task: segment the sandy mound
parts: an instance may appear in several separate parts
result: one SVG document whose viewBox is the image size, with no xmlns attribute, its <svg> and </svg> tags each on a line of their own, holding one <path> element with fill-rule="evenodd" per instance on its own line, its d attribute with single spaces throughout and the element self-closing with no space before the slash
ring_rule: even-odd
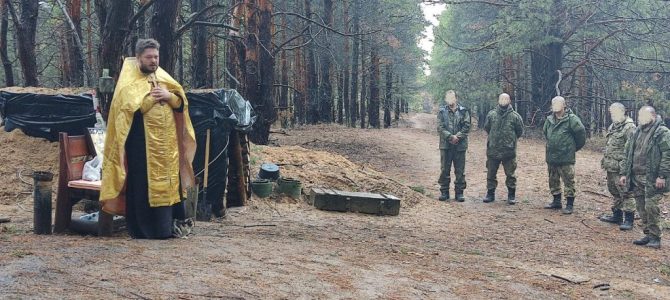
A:
<svg viewBox="0 0 670 300">
<path fill-rule="evenodd" d="M 82 87 L 75 87 L 55 89 L 53 88 L 31 87 L 7 87 L 0 89 L 2 91 L 17 93 L 30 93 L 52 95 L 59 95 L 57 94 L 66 95 L 78 95 L 84 93 L 92 93 L 94 89 Z"/>
<path fill-rule="evenodd" d="M 391 194 L 401 198 L 403 207 L 411 207 L 425 199 L 424 195 L 368 167 L 357 165 L 340 155 L 327 152 L 307 149 L 298 146 L 282 147 L 252 146 L 252 174 L 254 178 L 261 164 L 267 162 L 275 163 L 280 166 L 280 172 L 282 176 L 296 178 L 303 182 L 303 193 L 309 193 L 312 187 L 318 187 L 360 192 L 371 192 Z"/>
<path fill-rule="evenodd" d="M 24 174 L 29 174 L 30 170 L 51 171 L 56 175 L 53 181 L 54 201 L 57 180 L 59 151 L 57 142 L 52 143 L 44 139 L 31 137 L 27 136 L 17 129 L 11 132 L 5 132 L 4 127 L 0 127 L 0 203 L 5 204 L 9 204 L 15 202 L 18 198 L 16 197 L 20 192 L 31 191 L 31 186 L 25 184 L 18 179 L 17 174 L 18 171 L 25 170 Z M 24 179 L 32 183 L 32 178 L 24 176 Z"/>
</svg>

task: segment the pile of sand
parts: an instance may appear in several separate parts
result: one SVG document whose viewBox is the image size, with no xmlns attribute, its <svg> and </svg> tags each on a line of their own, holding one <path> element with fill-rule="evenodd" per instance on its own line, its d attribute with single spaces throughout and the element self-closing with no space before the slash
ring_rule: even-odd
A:
<svg viewBox="0 0 670 300">
<path fill-rule="evenodd" d="M 85 93 L 91 93 L 95 90 L 91 88 L 80 87 L 76 87 L 62 88 L 57 89 L 53 88 L 33 87 L 8 87 L 0 89 L 2 91 L 17 93 L 31 93 L 35 94 L 58 95 L 77 95 Z"/>
<path fill-rule="evenodd" d="M 4 127 L 0 127 L 0 203 L 5 204 L 13 203 L 22 197 L 16 197 L 22 192 L 31 190 L 31 186 L 24 183 L 17 177 L 17 172 L 24 170 L 24 174 L 29 174 L 30 170 L 47 171 L 52 171 L 55 175 L 52 189 L 55 194 L 58 171 L 58 160 L 59 150 L 57 142 L 52 143 L 45 139 L 30 137 L 24 134 L 18 129 L 9 132 L 5 132 Z M 23 176 L 25 180 L 32 183 L 32 178 Z"/>
<path fill-rule="evenodd" d="M 307 149 L 297 146 L 282 147 L 252 146 L 251 161 L 252 177 L 255 177 L 262 163 L 274 163 L 280 166 L 280 172 L 281 176 L 299 179 L 303 186 L 303 193 L 309 194 L 311 188 L 316 187 L 359 192 L 369 192 L 391 194 L 400 198 L 404 207 L 411 207 L 425 199 L 424 195 L 368 167 L 357 165 L 340 155 L 327 152 Z"/>
</svg>

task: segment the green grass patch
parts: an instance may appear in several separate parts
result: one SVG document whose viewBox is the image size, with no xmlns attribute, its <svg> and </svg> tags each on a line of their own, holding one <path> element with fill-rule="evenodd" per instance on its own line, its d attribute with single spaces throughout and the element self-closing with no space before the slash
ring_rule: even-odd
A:
<svg viewBox="0 0 670 300">
<path fill-rule="evenodd" d="M 410 190 L 411 189 L 423 195 L 427 194 L 426 193 L 426 191 L 425 187 L 421 186 L 410 186 Z"/>
<path fill-rule="evenodd" d="M 29 251 L 23 250 L 16 250 L 11 253 L 11 256 L 19 258 L 22 258 L 26 256 L 32 255 L 33 253 Z"/>
</svg>

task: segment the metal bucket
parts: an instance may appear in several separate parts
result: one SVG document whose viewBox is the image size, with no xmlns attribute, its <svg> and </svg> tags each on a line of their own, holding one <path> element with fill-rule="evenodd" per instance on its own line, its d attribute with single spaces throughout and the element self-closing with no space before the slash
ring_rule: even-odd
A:
<svg viewBox="0 0 670 300">
<path fill-rule="evenodd" d="M 34 187 L 33 193 L 34 203 L 34 214 L 33 216 L 34 226 L 33 230 L 35 234 L 52 234 L 52 228 L 51 224 L 52 220 L 52 195 L 51 197 L 52 187 L 53 173 L 46 171 L 33 171 Z"/>
<path fill-rule="evenodd" d="M 279 193 L 287 195 L 294 199 L 300 198 L 302 190 L 302 186 L 301 181 L 293 178 L 283 177 L 277 181 Z"/>
<path fill-rule="evenodd" d="M 268 197 L 272 194 L 273 184 L 272 182 L 266 179 L 258 179 L 253 181 L 252 181 L 251 185 L 253 193 L 259 197 L 264 198 Z"/>
</svg>

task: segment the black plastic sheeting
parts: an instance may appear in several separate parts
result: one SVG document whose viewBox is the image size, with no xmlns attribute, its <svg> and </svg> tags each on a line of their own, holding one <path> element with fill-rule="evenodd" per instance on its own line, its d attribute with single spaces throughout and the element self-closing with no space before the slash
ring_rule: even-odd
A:
<svg viewBox="0 0 670 300">
<path fill-rule="evenodd" d="M 0 91 L 0 115 L 4 121 L 5 131 L 10 132 L 17 128 L 22 130 L 26 135 L 48 139 L 53 142 L 58 140 L 59 132 L 66 132 L 71 135 L 81 135 L 85 133 L 87 127 L 93 127 L 96 122 L 92 99 L 92 95 L 50 95 L 26 93 L 15 93 Z"/>
<path fill-rule="evenodd" d="M 196 175 L 203 183 L 206 135 L 207 128 L 211 129 L 210 138 L 210 160 L 207 197 L 207 201 L 212 204 L 212 208 L 215 215 L 219 215 L 223 209 L 223 202 L 227 178 L 228 156 L 227 152 L 230 133 L 234 130 L 249 132 L 257 118 L 250 103 L 241 97 L 236 90 L 221 89 L 209 92 L 186 93 L 189 104 L 189 113 L 196 133 L 197 149 L 193 164 Z M 66 132 L 71 135 L 84 135 L 88 127 L 93 127 L 96 122 L 92 99 L 92 95 L 47 95 L 27 93 L 15 93 L 0 91 L 0 114 L 2 118 L 7 132 L 18 128 L 30 136 L 45 138 L 51 141 L 57 141 L 59 132 Z"/>
<path fill-rule="evenodd" d="M 227 183 L 229 137 L 232 130 L 249 131 L 257 118 L 249 102 L 242 98 L 236 90 L 228 90 L 222 89 L 216 91 L 200 93 L 186 93 L 189 104 L 189 112 L 196 135 L 197 149 L 193 164 L 195 174 L 203 183 L 204 178 L 206 131 L 210 128 L 210 144 L 207 199 L 203 202 L 202 187 L 198 203 L 211 203 L 214 216 L 221 216 L 224 209 L 224 195 Z"/>
</svg>

